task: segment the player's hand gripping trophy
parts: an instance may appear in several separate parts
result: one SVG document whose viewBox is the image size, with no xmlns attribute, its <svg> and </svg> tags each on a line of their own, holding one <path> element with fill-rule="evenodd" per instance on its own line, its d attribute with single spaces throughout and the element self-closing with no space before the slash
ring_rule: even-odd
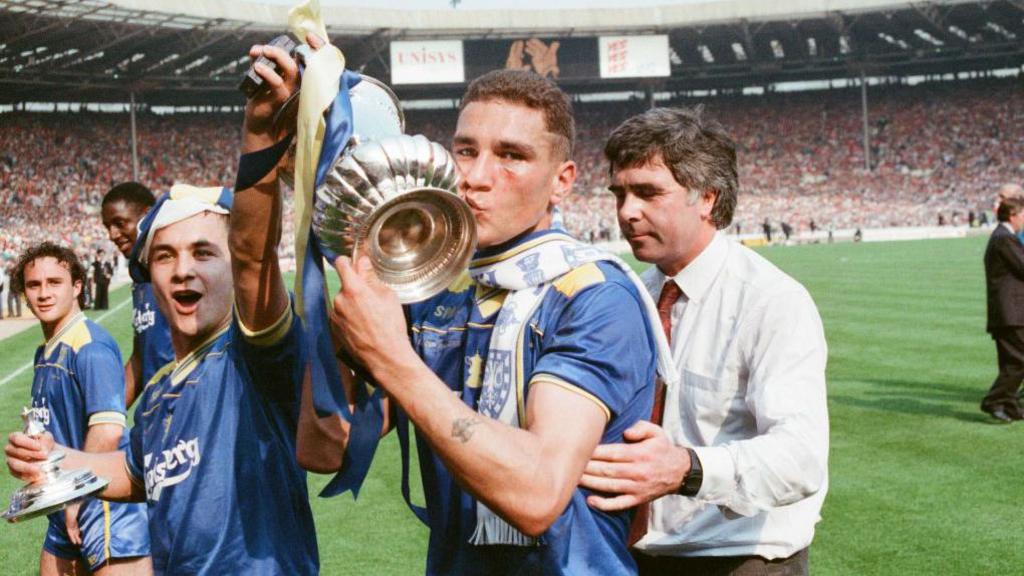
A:
<svg viewBox="0 0 1024 576">
<path fill-rule="evenodd" d="M 457 175 L 453 158 L 445 148 L 421 135 L 404 135 L 404 117 L 397 97 L 385 84 L 364 74 L 358 83 L 348 90 L 352 111 L 353 134 L 314 192 L 312 228 L 326 257 L 368 255 L 379 278 L 394 291 L 403 303 L 421 301 L 444 289 L 464 270 L 476 246 L 475 224 L 469 207 L 457 194 Z M 309 47 L 291 48 L 291 54 L 298 59 L 306 58 L 322 45 L 311 35 Z M 275 116 L 281 119 L 292 119 L 299 99 L 293 95 Z M 280 179 L 290 187 L 294 187 L 294 169 L 281 170 Z M 295 162 L 294 144 L 288 162 Z"/>
<path fill-rule="evenodd" d="M 88 469 L 72 470 L 62 470 L 59 465 L 65 456 L 64 452 L 57 450 L 51 450 L 46 460 L 40 463 L 42 474 L 40 478 L 16 490 L 11 497 L 9 508 L 2 516 L 9 522 L 14 523 L 49 514 L 62 509 L 75 501 L 103 490 L 108 484 L 110 480 L 96 476 Z M 23 432 L 30 437 L 39 438 L 45 433 L 44 423 L 40 421 L 36 411 L 24 407 L 21 417 L 24 423 Z"/>
</svg>

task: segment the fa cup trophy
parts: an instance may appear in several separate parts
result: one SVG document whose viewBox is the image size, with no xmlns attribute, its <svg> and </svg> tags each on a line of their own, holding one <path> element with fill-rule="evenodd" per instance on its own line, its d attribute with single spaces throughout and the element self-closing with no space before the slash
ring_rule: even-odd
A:
<svg viewBox="0 0 1024 576">
<path fill-rule="evenodd" d="M 42 478 L 15 491 L 11 498 L 10 506 L 3 516 L 9 523 L 19 522 L 58 511 L 75 501 L 103 490 L 108 484 L 110 480 L 98 477 L 90 471 L 85 469 L 66 471 L 60 469 L 59 465 L 66 455 L 58 450 L 53 450 L 41 465 L 44 474 Z M 33 410 L 25 408 L 22 413 L 25 434 L 36 438 L 45 431 L 45 427 Z"/>
<path fill-rule="evenodd" d="M 404 119 L 397 98 L 385 84 L 364 75 L 362 81 L 350 91 L 354 134 L 347 146 L 327 172 L 322 184 L 315 191 L 312 225 L 323 247 L 337 255 L 365 254 L 369 257 L 379 278 L 395 292 L 403 303 L 422 301 L 443 290 L 464 270 L 476 246 L 475 223 L 468 205 L 456 193 L 457 176 L 454 160 L 444 147 L 420 135 L 404 135 Z"/>
</svg>

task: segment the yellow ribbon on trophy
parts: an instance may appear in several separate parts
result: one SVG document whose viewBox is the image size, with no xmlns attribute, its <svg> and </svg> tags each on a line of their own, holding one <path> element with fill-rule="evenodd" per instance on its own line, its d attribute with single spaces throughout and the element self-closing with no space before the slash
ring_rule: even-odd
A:
<svg viewBox="0 0 1024 576">
<path fill-rule="evenodd" d="M 340 79 L 345 65 L 344 55 L 339 49 L 329 43 L 318 0 L 308 0 L 289 10 L 289 29 L 300 43 L 304 43 L 309 32 L 315 34 L 325 42 L 324 46 L 307 57 L 300 87 L 296 148 L 294 191 L 295 252 L 296 258 L 295 306 L 300 315 L 304 309 L 302 283 L 305 254 L 310 231 L 316 173 L 326 126 L 324 114 L 338 93 Z"/>
</svg>

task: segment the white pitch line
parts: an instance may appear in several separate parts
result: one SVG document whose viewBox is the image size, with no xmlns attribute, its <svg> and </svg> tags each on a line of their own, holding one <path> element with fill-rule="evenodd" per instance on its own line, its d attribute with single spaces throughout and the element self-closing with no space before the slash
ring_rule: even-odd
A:
<svg viewBox="0 0 1024 576">
<path fill-rule="evenodd" d="M 0 380 L 0 387 L 2 387 L 14 379 L 33 366 L 33 362 L 28 362 L 20 367 L 10 374 Z M 101 323 L 108 317 L 122 308 L 131 303 L 131 298 L 130 296 L 117 305 L 97 317 L 93 322 Z"/>
</svg>

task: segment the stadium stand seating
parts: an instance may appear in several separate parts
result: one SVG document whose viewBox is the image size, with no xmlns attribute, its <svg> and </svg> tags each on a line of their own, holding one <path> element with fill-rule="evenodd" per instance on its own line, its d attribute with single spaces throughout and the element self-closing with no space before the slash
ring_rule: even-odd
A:
<svg viewBox="0 0 1024 576">
<path fill-rule="evenodd" d="M 864 170 L 859 89 L 777 93 L 755 96 L 724 96 L 658 104 L 702 104 L 727 126 L 739 145 L 741 197 L 735 220 L 742 232 L 754 232 L 766 218 L 777 227 L 783 220 L 800 232 L 813 220 L 818 227 L 853 228 L 929 225 L 938 223 L 965 224 L 969 212 L 991 211 L 993 191 L 1001 182 L 1024 180 L 1024 93 L 1020 79 L 927 83 L 916 86 L 876 86 L 871 88 L 870 121 L 873 171 Z M 128 116 L 121 114 L 12 112 L 0 117 L 0 258 L 12 258 L 29 243 L 52 238 L 85 250 L 106 242 L 98 217 L 100 197 L 112 184 L 132 178 Z M 234 176 L 240 115 L 214 114 L 140 115 L 138 124 L 140 180 L 158 191 L 179 180 L 199 185 L 231 184 Z M 644 102 L 636 101 L 576 104 L 579 140 L 575 156 L 581 168 L 576 190 L 564 213 L 569 230 L 590 241 L 616 238 L 613 198 L 604 191 L 608 172 L 601 153 L 605 137 L 620 121 L 644 108 Z M 447 144 L 456 122 L 457 111 L 409 111 L 407 129 Z"/>
</svg>

